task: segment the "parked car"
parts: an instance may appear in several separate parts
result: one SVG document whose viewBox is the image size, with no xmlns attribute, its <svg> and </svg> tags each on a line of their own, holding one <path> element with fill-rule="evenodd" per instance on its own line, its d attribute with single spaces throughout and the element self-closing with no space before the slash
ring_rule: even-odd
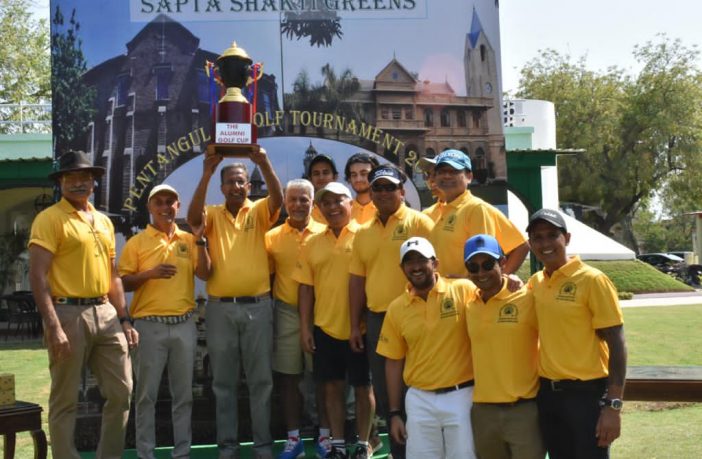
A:
<svg viewBox="0 0 702 459">
<path fill-rule="evenodd" d="M 647 254 L 641 254 L 637 256 L 638 259 L 653 266 L 661 272 L 668 274 L 689 285 L 699 288 L 702 281 L 702 265 L 688 265 L 682 257 L 669 253 L 649 253 Z"/>
</svg>

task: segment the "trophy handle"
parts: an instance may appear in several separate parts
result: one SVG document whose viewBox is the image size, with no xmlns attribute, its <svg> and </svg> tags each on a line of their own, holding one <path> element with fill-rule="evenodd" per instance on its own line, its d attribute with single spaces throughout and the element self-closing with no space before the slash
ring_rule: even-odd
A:
<svg viewBox="0 0 702 459">
<path fill-rule="evenodd" d="M 255 80 L 250 75 L 247 80 L 246 85 L 247 86 L 256 81 L 260 80 L 263 75 L 263 63 L 258 63 L 251 66 L 253 70 L 254 66 L 258 66 L 258 72 Z"/>
</svg>

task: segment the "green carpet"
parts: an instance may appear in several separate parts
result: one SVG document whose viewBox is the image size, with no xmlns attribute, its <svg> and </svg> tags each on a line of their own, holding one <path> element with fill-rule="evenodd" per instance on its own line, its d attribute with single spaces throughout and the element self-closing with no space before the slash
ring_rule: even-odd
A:
<svg viewBox="0 0 702 459">
<path fill-rule="evenodd" d="M 194 445 L 191 450 L 190 459 L 211 459 L 217 456 L 217 449 L 216 445 Z M 375 459 L 383 459 L 387 458 L 389 451 L 389 442 L 386 434 L 380 434 L 383 441 L 383 447 L 372 457 Z M 240 459 L 254 459 L 252 452 L 252 443 L 243 443 L 240 452 Z M 159 459 L 171 459 L 171 447 L 156 448 L 155 456 Z M 306 458 L 314 458 L 315 456 L 313 439 L 306 437 L 305 442 Z M 283 449 L 285 442 L 284 440 L 275 441 L 274 450 L 274 455 L 276 455 Z M 135 450 L 126 450 L 123 455 L 123 459 L 138 459 Z M 95 452 L 81 452 L 81 459 L 95 459 Z"/>
</svg>

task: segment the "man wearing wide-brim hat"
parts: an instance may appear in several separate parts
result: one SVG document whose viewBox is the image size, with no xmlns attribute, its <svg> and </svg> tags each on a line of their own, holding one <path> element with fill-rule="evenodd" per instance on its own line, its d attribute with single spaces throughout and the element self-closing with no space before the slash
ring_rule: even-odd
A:
<svg viewBox="0 0 702 459">
<path fill-rule="evenodd" d="M 122 456 L 132 382 L 128 348 L 138 345 L 138 334 L 129 320 L 121 281 L 115 268 L 115 243 L 114 228 L 109 218 L 98 212 L 89 201 L 94 189 L 96 180 L 104 174 L 104 168 L 93 166 L 86 154 L 80 151 L 69 151 L 58 159 L 58 170 L 48 175 L 57 182 L 61 192 L 61 200 L 38 214 L 32 225 L 29 244 L 31 285 L 35 301 L 43 319 L 45 338 L 49 354 L 49 368 L 52 381 L 49 399 L 49 426 L 53 458 L 79 459 L 74 442 L 74 435 L 79 386 L 83 364 L 87 364 L 97 379 L 102 394 L 106 400 L 102 414 L 101 435 L 96 454 L 96 458 L 118 458 Z"/>
</svg>

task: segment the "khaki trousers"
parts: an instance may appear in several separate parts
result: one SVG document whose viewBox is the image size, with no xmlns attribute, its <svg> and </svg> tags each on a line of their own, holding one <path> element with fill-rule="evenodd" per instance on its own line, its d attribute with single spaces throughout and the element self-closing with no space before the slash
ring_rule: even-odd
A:
<svg viewBox="0 0 702 459">
<path fill-rule="evenodd" d="M 71 346 L 71 354 L 67 359 L 60 361 L 50 361 L 51 389 L 49 400 L 49 426 L 52 454 L 57 459 L 81 459 L 75 447 L 74 436 L 79 388 L 82 368 L 86 364 L 96 377 L 101 394 L 106 400 L 102 410 L 101 434 L 96 454 L 96 459 L 117 459 L 122 457 L 132 385 L 131 367 L 126 340 L 114 308 L 110 303 L 88 306 L 56 305 L 56 313 Z"/>
</svg>

